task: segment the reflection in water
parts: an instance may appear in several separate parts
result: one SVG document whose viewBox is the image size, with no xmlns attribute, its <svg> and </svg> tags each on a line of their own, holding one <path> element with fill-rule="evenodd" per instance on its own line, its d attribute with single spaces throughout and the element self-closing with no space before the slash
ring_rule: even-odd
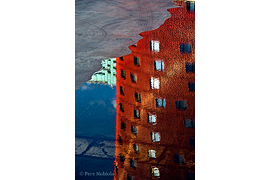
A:
<svg viewBox="0 0 270 180">
<path fill-rule="evenodd" d="M 136 45 L 130 46 L 132 53 L 123 57 L 117 58 L 117 110 L 115 164 L 114 179 L 153 179 L 157 178 L 164 179 L 194 179 L 195 167 L 195 56 L 195 23 L 194 2 L 179 2 L 180 7 L 167 10 L 172 14 L 170 18 L 156 30 L 145 32 L 140 34 L 143 38 Z"/>
</svg>

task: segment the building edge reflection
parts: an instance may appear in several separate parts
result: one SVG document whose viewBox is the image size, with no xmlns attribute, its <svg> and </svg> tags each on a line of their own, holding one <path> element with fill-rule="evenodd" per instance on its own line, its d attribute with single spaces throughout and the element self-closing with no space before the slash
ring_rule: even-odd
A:
<svg viewBox="0 0 270 180">
<path fill-rule="evenodd" d="M 116 134 L 115 168 L 114 177 L 115 180 L 122 179 L 194 179 L 195 169 L 195 11 L 195 5 L 188 2 L 181 2 L 181 7 L 170 9 L 171 17 L 165 21 L 165 23 L 155 30 L 141 33 L 142 39 L 135 45 L 130 47 L 132 53 L 126 56 L 117 58 L 117 80 L 116 84 L 117 88 L 117 111 Z"/>
</svg>

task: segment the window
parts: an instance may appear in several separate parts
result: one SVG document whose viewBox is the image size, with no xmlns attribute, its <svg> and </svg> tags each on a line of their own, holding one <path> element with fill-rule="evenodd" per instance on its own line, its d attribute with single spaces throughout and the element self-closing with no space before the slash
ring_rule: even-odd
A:
<svg viewBox="0 0 270 180">
<path fill-rule="evenodd" d="M 137 75 L 132 73 L 130 74 L 131 80 L 134 84 L 135 83 L 137 82 Z"/>
<path fill-rule="evenodd" d="M 156 60 L 154 64 L 155 66 L 155 70 L 160 71 L 164 71 L 164 62 L 160 60 Z"/>
<path fill-rule="evenodd" d="M 160 133 L 158 132 L 151 132 L 151 137 L 153 142 L 159 142 L 160 140 Z"/>
<path fill-rule="evenodd" d="M 131 159 L 130 162 L 130 167 L 132 167 L 136 169 L 136 161 Z"/>
<path fill-rule="evenodd" d="M 139 153 L 140 151 L 139 145 L 135 144 L 133 144 L 133 148 L 136 153 Z"/>
<path fill-rule="evenodd" d="M 122 68 L 121 71 L 121 77 L 125 79 L 126 79 L 126 75 L 124 70 Z"/>
<path fill-rule="evenodd" d="M 132 46 L 137 47 L 137 44 L 133 44 Z"/>
<path fill-rule="evenodd" d="M 179 100 L 181 101 L 176 101 L 176 108 L 179 109 L 186 110 L 187 108 L 187 101 L 185 100 Z"/>
<path fill-rule="evenodd" d="M 195 147 L 195 137 L 193 135 L 191 138 L 190 136 L 189 142 L 190 140 L 190 145 L 193 147 Z"/>
<path fill-rule="evenodd" d="M 125 121 L 124 123 L 121 119 L 121 129 L 126 129 L 126 126 Z"/>
<path fill-rule="evenodd" d="M 151 40 L 153 41 L 150 41 L 150 45 L 151 51 L 159 52 L 159 41 L 155 40 Z"/>
<path fill-rule="evenodd" d="M 151 82 L 151 89 L 159 89 L 159 79 L 157 78 L 151 77 L 150 84 Z"/>
<path fill-rule="evenodd" d="M 134 64 L 138 66 L 140 66 L 140 58 L 139 58 L 135 56 L 134 57 Z"/>
<path fill-rule="evenodd" d="M 121 102 L 120 104 L 120 109 L 123 113 L 124 111 L 124 106 Z"/>
<path fill-rule="evenodd" d="M 124 91 L 124 87 L 120 86 L 120 94 L 125 95 Z"/>
<path fill-rule="evenodd" d="M 180 52 L 183 53 L 191 53 L 191 44 L 189 43 L 184 43 L 186 44 L 181 43 L 180 46 Z"/>
<path fill-rule="evenodd" d="M 118 141 L 120 145 L 121 143 L 121 146 L 123 142 L 121 136 L 118 135 Z"/>
<path fill-rule="evenodd" d="M 165 108 L 166 104 L 165 99 L 156 99 L 156 107 L 161 107 Z"/>
<path fill-rule="evenodd" d="M 133 177 L 128 174 L 127 176 L 127 180 L 133 180 Z"/>
<path fill-rule="evenodd" d="M 120 160 L 120 162 L 124 162 L 125 160 L 125 156 L 121 153 L 119 154 Z"/>
<path fill-rule="evenodd" d="M 157 119 L 156 115 L 154 115 L 150 113 L 148 113 L 148 122 L 152 124 L 152 125 L 156 125 L 156 119 Z"/>
<path fill-rule="evenodd" d="M 185 122 L 185 127 L 188 128 L 195 128 L 195 121 L 190 119 L 186 119 Z"/>
<path fill-rule="evenodd" d="M 188 180 L 195 180 L 195 173 L 188 173 Z"/>
<path fill-rule="evenodd" d="M 182 155 L 175 155 L 174 158 L 174 162 L 183 164 L 184 162 L 184 156 Z"/>
<path fill-rule="evenodd" d="M 188 87 L 189 85 L 189 91 L 194 92 L 195 90 L 195 82 L 189 82 Z"/>
<path fill-rule="evenodd" d="M 131 126 L 131 132 L 135 135 L 137 136 L 137 128 L 135 126 Z"/>
<path fill-rule="evenodd" d="M 151 158 L 156 158 L 156 151 L 154 150 L 148 150 L 148 156 Z"/>
<path fill-rule="evenodd" d="M 185 68 L 186 66 L 186 72 L 188 73 L 193 72 L 191 73 L 195 73 L 195 63 L 186 63 Z"/>
<path fill-rule="evenodd" d="M 140 119 L 140 111 L 138 110 L 134 110 L 134 117 Z"/>
<path fill-rule="evenodd" d="M 187 11 L 194 12 L 195 10 L 195 2 L 193 1 L 187 1 L 186 4 Z"/>
<path fill-rule="evenodd" d="M 136 92 L 135 95 L 135 99 L 137 102 L 141 102 L 141 94 Z"/>
<path fill-rule="evenodd" d="M 124 58 L 123 55 L 121 58 L 120 56 L 120 60 L 122 60 L 123 62 Z"/>
<path fill-rule="evenodd" d="M 151 167 L 151 174 L 152 176 L 159 177 L 160 175 L 159 169 L 156 167 Z"/>
</svg>

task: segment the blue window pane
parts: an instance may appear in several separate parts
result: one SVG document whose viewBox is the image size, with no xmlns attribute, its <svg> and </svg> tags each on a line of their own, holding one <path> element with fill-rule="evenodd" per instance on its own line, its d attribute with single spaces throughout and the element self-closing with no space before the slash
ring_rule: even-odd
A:
<svg viewBox="0 0 270 180">
<path fill-rule="evenodd" d="M 189 89 L 191 92 L 195 91 L 195 83 L 193 82 L 189 82 Z"/>
<path fill-rule="evenodd" d="M 162 107 L 162 99 L 156 99 L 156 103 L 157 107 Z"/>
<path fill-rule="evenodd" d="M 195 137 L 191 136 L 193 137 L 190 137 L 189 142 L 190 140 L 190 145 L 194 147 L 195 147 Z"/>
</svg>

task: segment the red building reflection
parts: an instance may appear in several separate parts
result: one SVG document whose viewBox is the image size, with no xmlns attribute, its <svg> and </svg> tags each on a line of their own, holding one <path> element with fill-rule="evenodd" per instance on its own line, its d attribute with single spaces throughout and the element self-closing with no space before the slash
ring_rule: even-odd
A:
<svg viewBox="0 0 270 180">
<path fill-rule="evenodd" d="M 161 178 L 165 180 L 172 179 L 194 179 L 195 167 L 195 22 L 194 3 L 189 1 L 181 3 L 181 7 L 174 8 L 168 10 L 171 14 L 171 18 L 167 19 L 158 29 L 140 34 L 143 38 L 136 45 L 130 46 L 132 53 L 123 57 L 117 58 L 117 112 L 115 165 L 114 180 L 122 179 L 120 180 L 132 179 L 136 180 Z"/>
</svg>

